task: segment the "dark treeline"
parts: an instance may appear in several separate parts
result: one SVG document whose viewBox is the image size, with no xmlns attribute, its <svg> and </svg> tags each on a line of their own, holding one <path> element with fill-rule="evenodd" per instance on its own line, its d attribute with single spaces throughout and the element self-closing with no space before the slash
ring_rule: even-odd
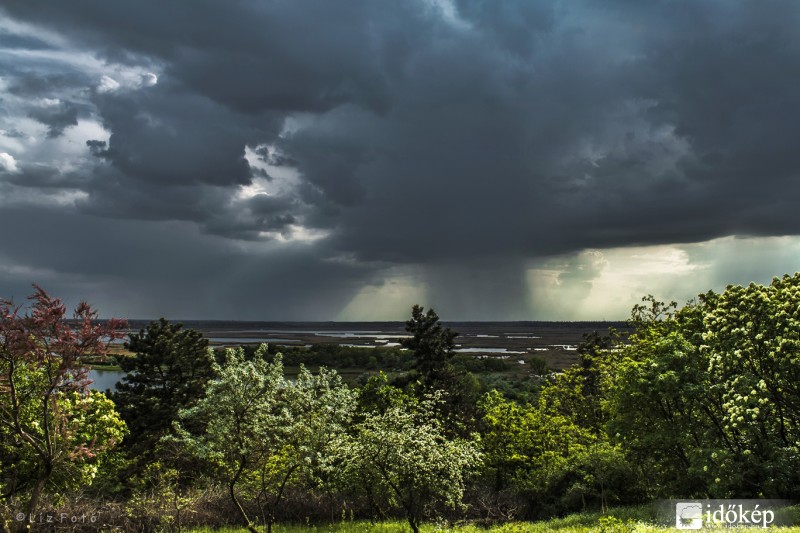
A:
<svg viewBox="0 0 800 533">
<path fill-rule="evenodd" d="M 326 522 L 357 518 L 404 518 L 415 533 L 424 520 L 474 520 L 482 523 L 544 518 L 579 510 L 640 503 L 659 498 L 800 498 L 800 275 L 776 278 L 771 285 L 729 286 L 723 293 L 708 292 L 681 308 L 648 297 L 633 310 L 624 334 L 616 330 L 588 332 L 579 348 L 580 362 L 562 373 L 548 372 L 543 362 L 522 381 L 499 378 L 508 362 L 454 353 L 455 330 L 442 324 L 435 312 L 414 306 L 403 348 L 365 350 L 323 345 L 277 353 L 267 346 L 213 351 L 201 333 L 162 319 L 129 336 L 126 346 L 134 355 L 118 360 L 127 376 L 110 396 L 88 390 L 81 358 L 103 356 L 107 340 L 120 335 L 122 323 L 99 323 L 86 305 L 68 323 L 63 305 L 38 289 L 28 308 L 3 304 L 0 337 L 0 531 L 48 527 L 14 518 L 65 512 L 99 517 L 76 529 L 175 530 L 195 525 L 242 525 L 254 532 L 270 529 L 275 522 Z M 363 368 L 362 377 L 346 382 L 334 369 Z"/>
</svg>

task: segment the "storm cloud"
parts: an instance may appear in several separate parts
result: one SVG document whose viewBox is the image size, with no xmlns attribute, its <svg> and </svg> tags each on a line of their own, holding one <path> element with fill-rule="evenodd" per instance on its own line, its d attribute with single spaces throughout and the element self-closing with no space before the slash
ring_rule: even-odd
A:
<svg viewBox="0 0 800 533">
<path fill-rule="evenodd" d="M 0 33 L 0 214 L 25 228 L 2 240 L 0 287 L 18 294 L 26 284 L 46 278 L 70 296 L 81 291 L 126 315 L 299 319 L 331 319 L 367 293 L 378 295 L 395 279 L 425 288 L 427 302 L 448 318 L 543 319 L 553 302 L 530 288 L 532 273 L 559 265 L 551 278 L 567 298 L 583 301 L 609 264 L 598 250 L 691 245 L 731 236 L 762 238 L 800 235 L 800 215 L 793 199 L 800 194 L 800 94 L 795 88 L 800 76 L 800 5 L 793 2 L 710 1 L 679 3 L 441 0 L 378 3 L 372 0 L 198 1 L 189 6 L 152 1 L 123 4 L 94 1 L 75 3 L 4 1 Z M 717 266 L 710 285 L 740 281 L 727 267 Z M 128 308 L 103 292 L 134 286 L 142 287 L 126 296 Z M 765 265 L 759 276 L 784 274 Z M 60 250 L 57 260 L 43 252 Z"/>
</svg>

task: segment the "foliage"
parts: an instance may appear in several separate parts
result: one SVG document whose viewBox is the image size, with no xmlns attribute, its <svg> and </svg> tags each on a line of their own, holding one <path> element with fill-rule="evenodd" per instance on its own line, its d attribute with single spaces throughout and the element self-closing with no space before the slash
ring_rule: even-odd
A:
<svg viewBox="0 0 800 533">
<path fill-rule="evenodd" d="M 392 371 L 408 371 L 413 367 L 414 361 L 413 354 L 391 347 L 362 347 L 344 346 L 331 343 L 327 344 L 313 344 L 309 348 L 288 346 L 283 348 L 284 365 L 288 367 L 303 365 L 311 367 L 364 368 Z M 256 349 L 250 348 L 249 354 Z"/>
<path fill-rule="evenodd" d="M 416 305 L 407 326 L 414 336 L 405 342 L 415 353 L 323 347 L 318 351 L 291 350 L 292 362 L 301 366 L 294 380 L 284 377 L 284 358 L 262 346 L 249 357 L 245 349 L 227 351 L 224 365 L 213 361 L 204 340 L 162 320 L 130 340 L 142 357 L 119 401 L 136 412 L 143 443 L 166 433 L 170 416 L 178 419 L 174 434 L 158 441 L 212 476 L 210 484 L 185 487 L 168 456 L 138 472 L 127 508 L 132 515 L 149 510 L 147 527 L 174 529 L 203 518 L 199 497 L 224 483 L 228 499 L 237 519 L 255 533 L 263 524 L 269 532 L 281 509 L 301 501 L 310 513 L 293 516 L 389 516 L 400 511 L 415 532 L 423 520 L 452 518 L 457 508 L 463 517 L 467 501 L 486 521 L 541 517 L 656 498 L 797 498 L 800 494 L 800 282 L 800 274 L 774 280 L 770 285 L 731 286 L 721 293 L 708 292 L 681 308 L 648 297 L 633 309 L 628 336 L 588 334 L 578 350 L 581 362 L 560 373 L 542 371 L 512 390 L 489 374 L 481 382 L 468 371 L 502 370 L 505 363 L 453 355 L 455 333 L 441 325 L 437 315 Z M 101 394 L 86 391 L 85 371 L 78 363 L 79 354 L 103 354 L 103 342 L 116 333 L 98 329 L 87 305 L 72 324 L 63 320 L 64 307 L 38 292 L 28 316 L 6 303 L 0 334 L 0 486 L 6 504 L 14 497 L 34 508 L 44 489 L 56 505 L 69 490 L 101 477 L 105 484 L 126 462 L 110 451 L 126 431 L 111 402 Z M 543 526 L 508 523 L 501 530 L 655 531 L 637 517 L 615 512 L 603 517 L 591 512 Z M 380 372 L 362 377 L 360 394 L 347 388 L 337 374 L 322 368 L 314 375 L 302 365 L 332 361 L 341 356 L 358 365 L 403 370 L 409 386 L 398 386 L 398 376 Z"/>
<path fill-rule="evenodd" d="M 112 397 L 129 427 L 131 434 L 127 446 L 135 457 L 145 454 L 149 458 L 159 439 L 168 432 L 180 409 L 190 407 L 202 396 L 206 383 L 213 375 L 212 366 L 214 359 L 207 340 L 198 332 L 162 319 L 151 323 L 137 334 L 131 334 L 125 348 L 133 352 L 132 356 L 120 358 L 119 365 L 126 374 L 117 385 Z"/>
<path fill-rule="evenodd" d="M 218 479 L 226 484 L 231 499 L 239 515 L 251 531 L 256 532 L 256 521 L 246 510 L 245 502 L 256 503 L 261 511 L 261 519 L 271 530 L 275 508 L 279 503 L 287 484 L 302 478 L 312 482 L 321 482 L 330 470 L 330 459 L 335 455 L 328 450 L 351 419 L 356 399 L 335 372 L 323 370 L 315 376 L 303 368 L 294 382 L 284 379 L 280 353 L 268 364 L 265 359 L 266 345 L 262 345 L 251 360 L 245 360 L 244 350 L 227 350 L 225 366 L 216 368 L 217 377 L 208 383 L 205 395 L 194 407 L 180 412 L 181 423 L 176 428 L 178 436 L 175 440 L 184 446 L 189 453 L 211 464 Z M 205 421 L 205 433 L 192 435 L 185 426 Z"/>
<path fill-rule="evenodd" d="M 358 397 L 358 412 L 364 416 L 371 413 L 383 413 L 390 408 L 410 405 L 416 402 L 416 398 L 406 393 L 401 389 L 390 384 L 388 376 L 384 372 L 380 372 L 376 375 L 371 376 L 361 388 Z"/>
<path fill-rule="evenodd" d="M 406 405 L 391 406 L 382 413 L 372 413 L 357 427 L 355 436 L 343 438 L 339 444 L 339 451 L 343 458 L 343 476 L 363 486 L 369 491 L 403 510 L 412 530 L 417 533 L 422 520 L 436 509 L 436 505 L 459 506 L 468 477 L 480 463 L 481 455 L 475 442 L 462 439 L 448 439 L 440 423 L 434 416 L 434 402 L 438 400 L 438 395 L 410 406 Z"/>
<path fill-rule="evenodd" d="M 640 306 L 634 309 L 635 334 L 615 358 L 613 373 L 609 372 L 609 429 L 634 460 L 647 467 L 653 495 L 740 497 L 796 497 L 800 492 L 800 474 L 795 467 L 800 456 L 800 357 L 800 274 L 773 280 L 770 285 L 729 286 L 722 294 L 708 293 L 678 311 L 649 298 L 650 307 Z"/>
<path fill-rule="evenodd" d="M 634 533 L 636 528 L 635 524 L 632 520 L 624 521 L 612 516 L 602 516 L 598 519 L 599 527 L 596 533 Z"/>
<path fill-rule="evenodd" d="M 613 329 L 607 336 L 594 332 L 584 336 L 585 341 L 579 346 L 580 363 L 560 373 L 553 373 L 541 378 L 541 391 L 529 405 L 507 399 L 497 390 L 484 395 L 480 404 L 482 414 L 481 425 L 486 451 L 485 485 L 495 496 L 495 506 L 486 509 L 501 516 L 513 516 L 520 502 L 527 502 L 527 517 L 545 516 L 597 506 L 604 510 L 609 504 L 638 502 L 642 500 L 642 491 L 638 471 L 627 459 L 621 446 L 609 441 L 605 426 L 607 421 L 605 379 L 606 372 L 612 370 L 607 363 L 609 356 L 619 346 L 619 337 Z"/>
<path fill-rule="evenodd" d="M 121 440 L 125 432 L 125 426 L 116 413 L 113 403 L 102 394 L 88 391 L 87 369 L 80 364 L 81 356 L 105 356 L 110 341 L 121 337 L 123 322 L 116 320 L 98 323 L 96 313 L 85 301 L 78 305 L 70 322 L 66 318 L 66 307 L 36 285 L 29 309 L 15 307 L 11 302 L 0 302 L 0 504 L 5 508 L 12 499 L 21 497 L 27 500 L 25 516 L 33 516 L 48 485 L 58 488 L 90 483 L 96 471 L 98 458 Z M 0 523 L 0 531 L 8 526 L 4 518 Z"/>
<path fill-rule="evenodd" d="M 621 350 L 613 363 L 614 373 L 608 372 L 609 394 L 609 432 L 626 450 L 630 458 L 647 472 L 651 495 L 685 497 L 707 495 L 705 476 L 701 468 L 704 456 L 709 456 L 722 445 L 722 437 L 715 423 L 722 415 L 719 402 L 707 372 L 707 363 L 697 349 L 679 330 L 679 321 L 670 313 L 661 316 L 656 305 L 645 316 L 640 308 L 634 318 L 639 324 L 628 345 Z"/>
<path fill-rule="evenodd" d="M 414 368 L 419 374 L 428 390 L 436 390 L 445 389 L 441 385 L 446 385 L 450 377 L 449 359 L 455 354 L 454 339 L 458 334 L 450 329 L 442 326 L 437 315 L 434 310 L 430 308 L 426 314 L 422 306 L 414 305 L 412 309 L 412 317 L 406 323 L 406 331 L 412 334 L 411 338 L 402 340 L 402 346 L 414 352 L 415 360 Z"/>
<path fill-rule="evenodd" d="M 438 391 L 442 401 L 436 403 L 437 414 L 448 434 L 465 438 L 470 434 L 476 413 L 476 404 L 481 392 L 481 382 L 467 371 L 452 364 L 452 359 L 456 353 L 454 341 L 458 333 L 442 326 L 438 316 L 432 308 L 424 313 L 424 308 L 415 304 L 412 309 L 412 317 L 406 323 L 406 330 L 413 337 L 402 340 L 402 346 L 414 352 L 414 372 L 411 377 L 417 379 L 414 389 L 419 398 Z"/>
<path fill-rule="evenodd" d="M 505 399 L 498 391 L 492 391 L 484 396 L 481 401 L 485 469 L 484 473 L 488 489 L 493 491 L 497 498 L 509 490 L 524 496 L 524 500 L 536 505 L 528 507 L 528 516 L 541 514 L 543 510 L 550 512 L 562 512 L 564 506 L 563 499 L 577 496 L 580 504 L 585 505 L 585 499 L 599 494 L 600 490 L 595 489 L 597 472 L 591 468 L 597 452 L 599 438 L 567 416 L 548 406 L 543 398 L 535 405 L 521 405 Z"/>
<path fill-rule="evenodd" d="M 796 468 L 800 455 L 800 275 L 775 280 L 768 286 L 751 284 L 747 287 L 730 287 L 714 301 L 714 307 L 705 314 L 703 321 L 705 328 L 701 353 L 708 358 L 708 368 L 723 408 L 722 430 L 731 442 L 727 461 L 719 461 L 720 470 L 742 469 L 742 486 L 735 489 L 754 495 L 767 494 L 775 496 L 796 497 L 800 494 L 800 476 Z"/>
<path fill-rule="evenodd" d="M 270 525 L 280 501 L 283 488 L 292 480 L 302 481 L 307 487 L 329 486 L 339 466 L 335 450 L 336 444 L 349 426 L 354 416 L 356 404 L 356 394 L 344 384 L 340 376 L 334 371 L 322 368 L 314 375 L 308 370 L 303 366 L 295 380 L 289 383 L 281 400 L 282 408 L 288 413 L 289 421 L 285 429 L 285 436 L 271 470 L 272 482 L 262 483 L 263 508 L 266 512 L 266 522 Z"/>
<path fill-rule="evenodd" d="M 146 465 L 142 472 L 133 477 L 132 482 L 135 489 L 127 502 L 126 509 L 128 515 L 131 519 L 147 528 L 169 531 L 180 531 L 197 502 L 199 498 L 198 492 L 191 490 L 183 490 L 180 483 L 180 474 L 178 470 L 157 460 Z"/>
</svg>

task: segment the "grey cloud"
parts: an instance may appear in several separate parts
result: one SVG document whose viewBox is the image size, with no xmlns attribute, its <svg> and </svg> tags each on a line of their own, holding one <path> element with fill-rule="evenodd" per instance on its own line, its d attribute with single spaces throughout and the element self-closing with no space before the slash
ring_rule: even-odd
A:
<svg viewBox="0 0 800 533">
<path fill-rule="evenodd" d="M 245 145 L 250 139 L 250 135 L 259 135 L 259 130 L 254 127 L 253 120 L 229 115 L 216 104 L 200 95 L 191 93 L 182 93 L 164 83 L 133 93 L 112 93 L 96 96 L 96 104 L 106 126 L 112 133 L 107 148 L 100 155 L 122 172 L 139 182 L 166 185 L 212 184 L 217 185 L 229 185 L 246 184 L 250 182 L 249 166 L 244 156 Z M 265 130 L 270 124 L 269 118 L 262 118 Z"/>
<path fill-rule="evenodd" d="M 298 163 L 296 160 L 292 159 L 269 147 L 265 146 L 260 146 L 255 149 L 255 153 L 258 155 L 260 160 L 273 166 L 281 167 L 282 166 L 296 167 Z"/>
<path fill-rule="evenodd" d="M 282 231 L 289 225 L 296 222 L 298 211 L 303 212 L 297 200 L 285 195 L 268 197 L 260 195 L 247 199 L 231 198 L 231 191 L 222 186 L 193 184 L 177 185 L 160 184 L 156 187 L 148 187 L 111 167 L 101 167 L 94 170 L 88 198 L 77 202 L 77 208 L 82 212 L 102 217 L 148 221 L 180 221 L 196 223 L 204 233 L 248 241 L 265 239 L 264 232 Z"/>
<path fill-rule="evenodd" d="M 30 35 L 21 35 L 0 27 L 0 46 L 13 49 L 40 50 L 50 49 L 53 47 L 44 40 Z"/>
<path fill-rule="evenodd" d="M 76 171 L 62 171 L 57 168 L 48 165 L 33 163 L 21 164 L 18 172 L 12 173 L 7 173 L 1 180 L 19 187 L 34 189 L 81 189 L 87 185 L 87 178 L 83 173 Z"/>
<path fill-rule="evenodd" d="M 0 130 L 0 134 L 6 137 L 16 139 L 22 139 L 28 137 L 25 133 L 17 129 L 12 128 L 7 130 Z"/>
<path fill-rule="evenodd" d="M 371 53 L 370 31 L 374 17 L 384 11 L 397 11 L 390 3 L 382 6 L 362 0 L 351 1 L 349 5 L 337 6 L 323 0 L 312 0 L 308 2 L 254 3 L 239 0 L 222 4 L 211 1 L 193 2 L 191 17 L 178 4 L 167 8 L 160 2 L 150 1 L 131 6 L 109 6 L 100 2 L 92 2 L 83 9 L 67 9 L 51 4 L 32 11 L 22 2 L 9 2 L 4 7 L 13 15 L 24 16 L 49 25 L 55 22 L 71 27 L 70 34 L 117 60 L 137 54 L 161 58 L 172 65 L 171 73 L 187 85 L 202 88 L 204 93 L 232 108 L 245 112 L 259 112 L 272 109 L 317 111 L 331 108 L 352 98 L 369 101 L 377 108 L 382 107 L 382 81 L 370 69 L 378 64 Z M 326 31 L 319 31 L 319 24 L 326 24 Z"/>
<path fill-rule="evenodd" d="M 77 125 L 81 108 L 73 102 L 65 101 L 55 105 L 36 108 L 29 112 L 30 117 L 48 126 L 47 138 L 54 138 L 63 134 L 65 128 Z"/>
<path fill-rule="evenodd" d="M 86 140 L 86 145 L 89 149 L 92 154 L 98 156 L 104 156 L 107 148 L 108 142 L 94 139 Z"/>
<path fill-rule="evenodd" d="M 258 195 L 252 198 L 237 202 L 226 211 L 206 221 L 202 228 L 208 233 L 227 237 L 233 237 L 245 240 L 263 240 L 265 233 L 277 232 L 283 234 L 287 231 L 289 226 L 299 221 L 293 213 L 294 201 L 286 197 L 272 197 L 264 195 Z"/>
<path fill-rule="evenodd" d="M 85 298 L 99 307 L 105 316 L 196 318 L 240 318 L 258 320 L 324 320 L 333 315 L 342 301 L 348 301 L 374 272 L 364 266 L 323 263 L 305 246 L 282 248 L 271 253 L 257 249 L 246 251 L 227 240 L 198 233 L 190 224 L 171 222 L 135 222 L 127 220 L 98 220 L 94 217 L 50 210 L 31 219 L 6 238 L 0 256 L 0 284 L 4 296 L 22 297 L 30 293 L 30 283 L 40 281 L 48 291 L 67 300 L 72 305 Z M 21 208 L 5 208 L 3 215 L 12 219 L 28 218 L 29 212 Z M 30 241 L 41 243 L 42 235 L 49 235 L 48 246 L 29 246 Z"/>
<path fill-rule="evenodd" d="M 91 79 L 86 74 L 79 72 L 39 73 L 27 71 L 23 71 L 19 76 L 14 79 L 8 90 L 9 93 L 21 97 L 28 97 L 37 96 L 48 97 L 60 94 L 64 91 L 78 88 L 82 90 L 89 86 Z"/>
<path fill-rule="evenodd" d="M 534 48 L 541 39 L 541 35 L 551 31 L 557 20 L 558 5 L 554 2 L 488 2 L 481 0 L 457 0 L 455 4 L 458 14 L 475 27 L 488 34 L 488 39 L 507 51 L 524 59 L 530 58 Z"/>
</svg>

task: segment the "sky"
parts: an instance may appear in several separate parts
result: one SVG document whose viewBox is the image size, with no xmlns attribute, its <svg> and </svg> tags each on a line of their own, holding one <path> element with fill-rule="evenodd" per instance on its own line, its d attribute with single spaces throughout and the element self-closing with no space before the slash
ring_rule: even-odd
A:
<svg viewBox="0 0 800 533">
<path fill-rule="evenodd" d="M 402 320 L 415 302 L 434 308 L 444 320 L 618 320 L 647 294 L 680 303 L 730 284 L 762 283 L 800 269 L 800 31 L 800 3 L 794 1 L 476 0 L 277 0 L 83 2 L 1 0 L 0 17 L 0 296 L 22 302 L 34 282 L 71 305 L 86 299 L 105 316 L 141 318 L 276 320 Z"/>
</svg>

